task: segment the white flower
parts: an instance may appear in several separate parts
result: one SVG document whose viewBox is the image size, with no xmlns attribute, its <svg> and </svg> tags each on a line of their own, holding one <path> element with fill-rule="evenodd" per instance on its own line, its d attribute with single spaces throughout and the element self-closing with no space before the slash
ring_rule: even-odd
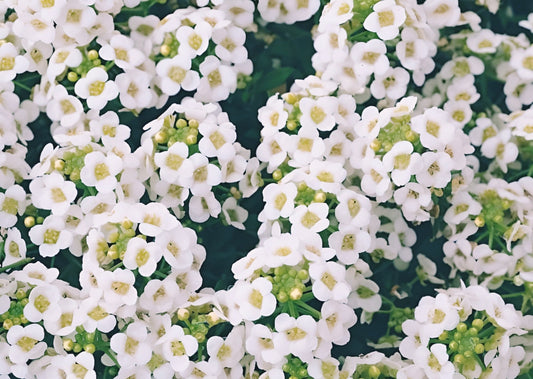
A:
<svg viewBox="0 0 533 379">
<path fill-rule="evenodd" d="M 457 224 L 461 223 L 464 219 L 470 215 L 477 215 L 482 211 L 482 207 L 479 203 L 475 201 L 469 193 L 462 191 L 455 194 L 450 201 L 451 206 L 444 215 L 444 221 L 448 224 Z"/>
<path fill-rule="evenodd" d="M 400 67 L 393 68 L 391 67 L 381 75 L 375 75 L 375 78 L 370 87 L 371 92 L 374 97 L 378 99 L 388 98 L 394 100 L 398 99 L 405 95 L 410 78 L 409 73 L 404 69 Z"/>
<path fill-rule="evenodd" d="M 423 115 L 419 115 L 412 118 L 412 129 L 416 132 L 420 134 L 420 141 L 424 147 L 434 150 L 443 150 L 445 145 L 451 142 L 455 135 L 455 128 L 451 121 L 450 115 L 443 110 L 433 107 L 433 108 L 426 110 Z"/>
<path fill-rule="evenodd" d="M 59 121 L 61 125 L 68 128 L 73 126 L 80 120 L 83 113 L 83 105 L 77 97 L 69 95 L 66 89 L 61 85 L 57 85 L 53 90 L 53 97 L 47 105 L 46 110 L 47 116 L 53 121 Z"/>
<path fill-rule="evenodd" d="M 237 75 L 233 68 L 224 64 L 217 58 L 211 55 L 206 57 L 199 67 L 202 77 L 200 80 L 197 91 L 194 98 L 203 102 L 216 102 L 224 100 L 232 93 L 236 90 L 237 84 Z"/>
<path fill-rule="evenodd" d="M 447 96 L 450 100 L 461 101 L 459 100 L 466 101 L 470 104 L 474 103 L 480 98 L 480 94 L 478 93 L 474 83 L 475 80 L 473 75 L 469 74 L 459 78 L 454 78 L 451 85 L 447 88 L 446 93 Z"/>
<path fill-rule="evenodd" d="M 288 117 L 288 112 L 284 108 L 284 101 L 278 98 L 277 94 L 270 97 L 267 102 L 265 106 L 259 108 L 258 113 L 258 121 L 262 124 L 263 128 L 261 131 L 261 135 L 264 136 L 274 134 L 278 130 L 282 129 L 286 124 Z"/>
<path fill-rule="evenodd" d="M 226 122 L 219 124 L 207 122 L 202 122 L 198 129 L 202 136 L 198 144 L 199 150 L 201 153 L 208 157 L 216 157 L 221 161 L 227 161 L 233 158 L 236 153 L 235 148 L 233 145 L 236 139 L 236 135 L 235 126 L 230 122 Z"/>
<path fill-rule="evenodd" d="M 193 28 L 189 26 L 180 26 L 176 32 L 176 37 L 179 43 L 178 55 L 192 59 L 199 55 L 201 55 L 206 51 L 212 34 L 213 29 L 209 23 L 205 22 L 200 22 Z"/>
<path fill-rule="evenodd" d="M 238 229 L 245 230 L 244 223 L 248 217 L 248 211 L 242 207 L 237 204 L 237 200 L 233 197 L 228 197 L 222 205 L 222 214 L 226 223 Z"/>
<path fill-rule="evenodd" d="M 399 141 L 393 145 L 393 146 L 383 157 L 383 164 L 385 169 L 391 173 L 391 178 L 395 185 L 400 186 L 404 185 L 408 183 L 412 175 L 418 171 L 420 156 L 418 153 L 413 153 L 413 147 L 411 143 L 407 141 Z"/>
<path fill-rule="evenodd" d="M 156 69 L 157 74 L 161 79 L 160 87 L 163 92 L 168 95 L 176 95 L 180 90 L 182 88 L 187 91 L 192 91 L 196 89 L 200 82 L 199 74 L 191 69 L 191 59 L 180 55 L 177 55 L 170 59 L 163 59 L 157 64 Z"/>
<path fill-rule="evenodd" d="M 289 162 L 289 165 L 296 167 L 301 167 L 308 164 L 315 159 L 320 158 L 323 156 L 325 149 L 324 141 L 319 136 L 318 130 L 314 128 L 300 128 L 297 135 L 292 135 L 288 138 L 286 151 L 288 151 L 292 158 Z"/>
<path fill-rule="evenodd" d="M 28 68 L 29 64 L 28 60 L 23 56 L 18 54 L 17 48 L 10 42 L 6 42 L 0 46 L 0 71 L 3 75 L 0 75 L 0 83 L 12 81 L 16 76 L 17 74 L 22 73 Z"/>
<path fill-rule="evenodd" d="M 162 253 L 158 245 L 153 242 L 149 242 L 139 237 L 134 237 L 128 241 L 128 242 L 124 256 L 123 261 L 125 267 L 131 270 L 138 269 L 140 275 L 148 277 L 156 270 L 156 266 L 162 255 Z"/>
<path fill-rule="evenodd" d="M 123 165 L 122 159 L 112 153 L 105 155 L 99 151 L 95 151 L 86 155 L 84 159 L 84 166 L 80 172 L 80 180 L 87 186 L 95 187 L 100 192 L 105 193 L 113 191 L 117 184 L 116 176 L 122 171 Z"/>
<path fill-rule="evenodd" d="M 395 38 L 399 32 L 399 27 L 406 21 L 406 14 L 404 9 L 402 6 L 398 6 L 394 0 L 383 0 L 375 4 L 373 8 L 373 12 L 366 18 L 363 24 L 364 28 L 372 32 L 376 32 L 381 39 L 388 40 Z"/>
<path fill-rule="evenodd" d="M 54 215 L 62 215 L 66 213 L 71 204 L 75 199 L 77 195 L 77 190 L 75 185 L 73 182 L 64 180 L 63 176 L 56 172 L 34 179 L 30 184 L 30 190 L 32 193 L 32 202 L 37 208 L 44 209 L 50 209 Z"/>
<path fill-rule="evenodd" d="M 384 166 L 382 161 L 376 158 L 374 158 L 367 163 L 363 169 L 364 173 L 363 177 L 361 181 L 361 188 L 367 195 L 372 196 L 382 196 L 389 190 L 391 186 L 391 182 L 387 171 Z"/>
<path fill-rule="evenodd" d="M 118 96 L 118 89 L 114 81 L 108 79 L 108 75 L 106 71 L 99 67 L 94 67 L 87 73 L 86 77 L 79 79 L 74 86 L 75 94 L 86 100 L 89 108 L 97 110 L 104 108 L 107 102 Z"/>
<path fill-rule="evenodd" d="M 378 311 L 381 308 L 382 302 L 379 292 L 379 286 L 374 282 L 372 280 L 366 279 L 359 273 L 355 274 L 355 270 L 353 266 L 347 270 L 347 280 L 352 289 L 348 299 L 348 305 L 354 308 L 361 308 L 365 311 L 371 313 Z"/>
<path fill-rule="evenodd" d="M 264 249 L 264 262 L 268 267 L 275 268 L 283 265 L 294 266 L 300 262 L 302 258 L 302 254 L 300 250 L 300 243 L 297 237 L 288 233 L 284 233 L 277 236 L 271 237 L 265 240 L 263 245 Z"/>
<path fill-rule="evenodd" d="M 327 217 L 328 216 L 329 208 L 326 203 L 312 203 L 307 206 L 305 205 L 298 205 L 289 218 L 291 224 L 291 232 L 296 232 L 299 230 L 309 230 L 317 233 L 325 229 L 329 226 L 329 221 Z"/>
<path fill-rule="evenodd" d="M 17 13 L 18 18 L 13 23 L 13 32 L 24 41 L 33 42 L 41 41 L 48 44 L 52 43 L 55 37 L 55 29 L 52 21 L 39 14 L 21 13 Z"/>
<path fill-rule="evenodd" d="M 244 320 L 254 321 L 263 316 L 268 316 L 272 314 L 276 307 L 276 297 L 271 293 L 272 287 L 272 283 L 266 279 L 260 277 L 250 283 L 242 281 L 238 281 L 231 291 L 239 305 L 239 310 Z"/>
<path fill-rule="evenodd" d="M 363 195 L 351 190 L 343 189 L 337 196 L 338 204 L 335 209 L 335 216 L 340 224 L 350 224 L 350 225 L 363 228 L 369 224 L 370 220 L 370 213 L 371 207 L 370 200 Z"/>
<path fill-rule="evenodd" d="M 305 315 L 301 316 L 296 319 L 283 312 L 275 318 L 275 328 L 278 333 L 275 334 L 273 340 L 275 348 L 284 355 L 292 354 L 307 362 L 311 360 L 312 356 L 312 352 L 318 344 L 317 333 L 317 323 L 311 316 Z"/>
<path fill-rule="evenodd" d="M 168 231 L 180 226 L 180 224 L 176 217 L 170 213 L 166 207 L 159 203 L 153 202 L 146 204 L 139 204 L 140 213 L 139 216 L 139 230 L 143 235 L 154 237 L 163 231 Z"/>
<path fill-rule="evenodd" d="M 188 228 L 179 227 L 174 229 L 157 234 L 155 238 L 155 242 L 162 250 L 165 261 L 172 267 L 181 271 L 186 270 L 191 267 L 193 261 L 192 248 L 196 242 L 196 234 L 193 230 Z"/>
<path fill-rule="evenodd" d="M 247 352 L 254 355 L 258 361 L 258 365 L 262 366 L 263 363 L 275 365 L 283 361 L 284 357 L 282 353 L 277 350 L 274 345 L 273 340 L 274 333 L 265 325 L 252 323 L 247 331 L 247 335 L 245 343 L 245 347 Z"/>
<path fill-rule="evenodd" d="M 114 61 L 117 66 L 125 70 L 133 69 L 143 63 L 145 59 L 144 54 L 139 50 L 135 48 L 134 41 L 130 38 L 121 34 L 115 34 L 109 41 L 109 43 L 104 43 L 98 52 L 100 56 L 107 61 Z"/>
<path fill-rule="evenodd" d="M 59 309 L 58 316 L 53 318 L 44 318 L 44 325 L 47 332 L 53 335 L 62 336 L 66 336 L 75 331 L 75 329 L 78 325 L 74 323 L 74 312 L 78 309 L 79 305 L 79 301 L 68 298 L 58 298 L 56 305 Z"/>
<path fill-rule="evenodd" d="M 111 313 L 116 310 L 117 306 L 109 304 L 98 297 L 89 297 L 81 301 L 78 309 L 74 313 L 73 325 L 82 325 L 86 331 L 92 333 L 97 329 L 104 333 L 110 332 L 115 326 L 117 322 L 115 316 Z"/>
<path fill-rule="evenodd" d="M 518 111 L 522 109 L 522 105 L 530 105 L 533 101 L 533 84 L 529 80 L 525 80 L 521 78 L 515 71 L 507 76 L 504 86 L 504 92 L 506 96 L 505 101 L 506 106 L 512 111 Z"/>
<path fill-rule="evenodd" d="M 412 28 L 404 28 L 401 34 L 401 41 L 396 46 L 396 53 L 401 62 L 402 66 L 410 70 L 418 70 L 424 60 L 430 53 L 429 48 L 430 50 L 431 43 L 422 38 L 420 38 L 416 30 Z"/>
<path fill-rule="evenodd" d="M 240 361 L 244 354 L 244 326 L 238 326 L 233 328 L 225 339 L 219 336 L 212 336 L 207 342 L 207 351 L 210 357 L 209 361 L 221 368 L 230 368 L 235 366 Z"/>
<path fill-rule="evenodd" d="M 409 359 L 413 359 L 415 355 L 416 350 L 420 347 L 426 347 L 429 342 L 430 337 L 423 333 L 424 331 L 423 324 L 411 319 L 406 319 L 402 324 L 402 331 L 406 336 L 401 342 L 399 348 L 400 353 L 405 357 Z"/>
<path fill-rule="evenodd" d="M 27 248 L 25 240 L 21 236 L 19 229 L 15 228 L 11 228 L 7 230 L 7 234 L 4 243 L 4 248 L 5 256 L 2 262 L 2 266 L 7 266 L 13 263 L 17 262 L 26 257 Z"/>
<path fill-rule="evenodd" d="M 141 366 L 148 363 L 152 355 L 152 350 L 150 345 L 147 340 L 147 332 L 145 324 L 141 322 L 134 322 L 129 325 L 124 333 L 117 333 L 112 336 L 110 340 L 110 347 L 116 354 L 116 358 L 121 367 Z"/>
<path fill-rule="evenodd" d="M 346 179 L 346 172 L 341 163 L 324 161 L 313 160 L 309 166 L 309 175 L 306 179 L 306 183 L 310 188 L 336 194 L 342 189 L 341 183 Z"/>
<path fill-rule="evenodd" d="M 343 263 L 347 265 L 352 264 L 356 262 L 360 253 L 368 250 L 371 245 L 371 238 L 368 232 L 350 224 L 339 224 L 339 231 L 332 233 L 328 239 L 328 243 L 331 248 L 335 249 L 337 258 Z"/>
<path fill-rule="evenodd" d="M 312 292 L 317 299 L 321 301 L 334 300 L 343 303 L 347 302 L 348 295 L 350 294 L 350 287 L 345 279 L 346 273 L 345 267 L 335 262 L 314 262 L 309 265 L 309 276 L 313 279 Z"/>
<path fill-rule="evenodd" d="M 427 18 L 427 22 L 432 26 L 439 28 L 446 26 L 454 26 L 458 23 L 461 13 L 461 11 L 458 4 L 458 0 L 426 0 L 423 5 L 423 9 L 425 12 Z"/>
<path fill-rule="evenodd" d="M 6 338 L 8 343 L 10 344 L 9 353 L 9 359 L 16 364 L 25 364 L 30 359 L 36 359 L 41 357 L 44 353 L 47 347 L 46 342 L 41 342 L 44 337 L 44 329 L 38 324 L 31 324 L 24 327 L 20 325 L 13 325 L 7 332 Z"/>
<path fill-rule="evenodd" d="M 256 152 L 257 158 L 263 162 L 268 162 L 267 172 L 271 173 L 282 164 L 287 156 L 287 149 L 291 144 L 291 137 L 282 131 L 264 136 L 262 141 L 257 148 Z"/>
<path fill-rule="evenodd" d="M 221 205 L 212 192 L 207 192 L 206 194 L 195 196 L 197 195 L 192 196 L 189 201 L 189 216 L 191 220 L 195 222 L 202 223 L 206 221 L 211 217 L 216 218 L 220 214 L 221 210 Z"/>
<path fill-rule="evenodd" d="M 218 57 L 223 61 L 231 62 L 236 64 L 245 62 L 247 58 L 247 51 L 244 46 L 246 35 L 243 29 L 235 26 L 230 26 L 228 27 L 217 31 L 212 36 L 212 40 L 216 43 L 215 52 Z"/>
<path fill-rule="evenodd" d="M 189 359 L 198 349 L 198 342 L 193 336 L 185 334 L 182 328 L 178 325 L 172 325 L 169 330 L 167 330 L 164 336 L 159 341 L 162 345 L 162 353 L 166 360 L 168 360 L 174 370 L 181 373 L 187 370 L 191 362 Z"/>
<path fill-rule="evenodd" d="M 519 153 L 517 145 L 511 141 L 511 133 L 509 129 L 506 129 L 499 132 L 496 136 L 489 138 L 485 141 L 483 143 L 481 147 L 481 151 L 483 155 L 489 158 L 495 158 L 500 168 L 503 172 L 507 172 L 507 165 L 511 162 L 515 161 Z"/>
<path fill-rule="evenodd" d="M 328 27 L 324 27 L 315 39 L 313 44 L 318 56 L 328 62 L 339 61 L 348 54 L 348 47 L 346 43 L 347 37 L 347 31 L 338 25 L 329 25 Z"/>
<path fill-rule="evenodd" d="M 262 192 L 263 198 L 265 202 L 265 206 L 261 212 L 262 218 L 269 220 L 274 220 L 280 217 L 287 218 L 291 215 L 295 207 L 294 200 L 297 194 L 297 189 L 295 184 L 291 182 L 285 184 L 271 183 L 264 188 Z"/>
<path fill-rule="evenodd" d="M 416 308 L 414 314 L 416 321 L 424 325 L 424 334 L 432 338 L 437 337 L 445 330 L 453 330 L 459 322 L 459 315 L 457 309 L 454 308 L 449 298 L 446 294 L 439 293 L 435 298 L 428 296 L 423 297 Z"/>
<path fill-rule="evenodd" d="M 387 49 L 385 43 L 378 39 L 372 39 L 367 42 L 359 42 L 354 44 L 350 51 L 350 56 L 354 63 L 357 72 L 369 77 L 373 73 L 380 75 L 384 74 L 390 67 L 389 61 L 386 55 Z"/>
<path fill-rule="evenodd" d="M 42 225 L 36 225 L 30 229 L 29 234 L 31 240 L 34 244 L 39 245 L 39 253 L 44 257 L 52 257 L 59 253 L 60 250 L 68 248 L 71 244 L 73 239 L 73 235 L 70 231 L 66 230 L 65 222 L 62 216 L 50 215 L 44 221 Z"/>
<path fill-rule="evenodd" d="M 324 96 L 326 97 L 321 97 L 316 100 L 309 98 L 304 98 L 299 101 L 299 106 L 302 113 L 300 120 L 302 128 L 315 128 L 321 131 L 327 131 L 332 130 L 335 125 L 335 120 L 333 114 L 337 106 L 337 98 L 330 96 Z"/>
<path fill-rule="evenodd" d="M 182 304 L 185 300 L 185 293 L 180 293 L 180 289 L 176 282 L 168 278 L 163 280 L 153 279 L 148 282 L 143 290 L 143 292 L 139 298 L 139 306 L 151 315 L 158 313 L 168 313 L 174 311 L 174 304 Z"/>
<path fill-rule="evenodd" d="M 451 178 L 452 161 L 449 155 L 444 152 L 426 152 L 422 154 L 422 163 L 420 171 L 416 173 L 416 178 L 419 183 L 427 187 L 443 188 L 450 182 Z"/>
<path fill-rule="evenodd" d="M 140 109 L 149 107 L 152 102 L 154 96 L 153 91 L 149 89 L 151 76 L 140 70 L 133 69 L 125 73 L 120 74 L 116 76 L 115 81 L 119 94 L 120 101 L 123 106 L 130 109 Z"/>
<path fill-rule="evenodd" d="M 102 283 L 101 287 L 104 291 L 103 296 L 105 301 L 117 308 L 122 305 L 132 305 L 136 303 L 137 299 L 137 292 L 134 286 L 135 278 L 134 274 L 130 270 L 122 269 L 117 269 L 112 272 L 106 271 L 102 278 Z"/>
<path fill-rule="evenodd" d="M 452 378 L 455 371 L 455 366 L 448 359 L 448 355 L 446 352 L 446 345 L 438 343 L 432 345 L 430 349 L 424 346 L 419 347 L 414 354 L 413 360 L 415 364 L 423 369 L 428 378 Z"/>
<path fill-rule="evenodd" d="M 4 193 L 0 193 L 0 227 L 8 228 L 14 226 L 17 221 L 17 214 L 22 215 L 26 209 L 26 193 L 20 185 L 13 185 L 8 187 Z"/>
<path fill-rule="evenodd" d="M 55 321 L 60 317 L 61 311 L 58 302 L 60 298 L 60 294 L 58 288 L 52 285 L 45 285 L 41 286 L 38 286 L 31 290 L 28 300 L 30 301 L 24 306 L 24 316 L 31 322 L 37 323 L 42 320 Z"/>
<path fill-rule="evenodd" d="M 189 150 L 187 145 L 182 142 L 176 142 L 170 146 L 167 151 L 159 152 L 154 155 L 154 161 L 157 167 L 159 167 L 160 172 L 159 172 L 161 179 L 169 183 L 175 183 L 183 186 L 193 174 L 193 168 L 192 164 L 188 159 Z"/>
<path fill-rule="evenodd" d="M 189 159 L 192 165 L 193 172 L 192 176 L 188 178 L 186 184 L 190 189 L 191 193 L 194 195 L 200 196 L 204 195 L 210 191 L 212 187 L 220 183 L 221 179 L 221 171 L 217 166 L 210 164 L 207 157 L 199 153 L 194 153 Z"/>
<path fill-rule="evenodd" d="M 466 40 L 467 45 L 473 52 L 478 53 L 495 53 L 497 48 L 502 41 L 502 37 L 496 34 L 489 29 L 483 29 L 469 35 Z"/>
<path fill-rule="evenodd" d="M 321 318 L 318 322 L 317 329 L 318 334 L 321 338 L 332 342 L 337 345 L 344 345 L 349 342 L 350 338 L 349 329 L 357 322 L 357 317 L 354 311 L 350 306 L 331 300 L 324 302 L 321 308 Z"/>
</svg>

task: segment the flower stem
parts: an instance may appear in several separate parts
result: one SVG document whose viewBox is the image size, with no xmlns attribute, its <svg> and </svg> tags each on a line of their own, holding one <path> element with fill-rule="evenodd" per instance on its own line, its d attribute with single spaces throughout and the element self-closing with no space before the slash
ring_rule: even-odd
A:
<svg viewBox="0 0 533 379">
<path fill-rule="evenodd" d="M 22 266 L 24 266 L 34 260 L 32 259 L 34 258 L 25 258 L 9 265 L 0 268 L 0 273 L 8 271 L 8 270 Z"/>
</svg>

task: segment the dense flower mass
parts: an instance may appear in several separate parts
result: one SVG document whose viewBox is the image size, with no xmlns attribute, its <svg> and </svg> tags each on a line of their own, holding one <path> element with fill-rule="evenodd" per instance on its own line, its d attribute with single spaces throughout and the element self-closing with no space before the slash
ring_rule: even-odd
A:
<svg viewBox="0 0 533 379">
<path fill-rule="evenodd" d="M 533 14 L 527 5 L 497 0 L 194 0 L 8 0 L 0 4 L 0 378 L 257 378 L 261 379 L 402 378 L 529 378 L 533 372 Z"/>
</svg>

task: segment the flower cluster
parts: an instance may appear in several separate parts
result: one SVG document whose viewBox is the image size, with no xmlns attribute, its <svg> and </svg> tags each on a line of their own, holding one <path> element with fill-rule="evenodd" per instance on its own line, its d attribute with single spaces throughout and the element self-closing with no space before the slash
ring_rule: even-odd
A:
<svg viewBox="0 0 533 379">
<path fill-rule="evenodd" d="M 0 291 L 0 377 L 35 378 L 256 378 L 260 379 L 349 378 L 513 378 L 533 372 L 533 144 L 533 16 L 498 0 L 329 0 L 90 0 L 11 0 L 0 3 Z"/>
</svg>

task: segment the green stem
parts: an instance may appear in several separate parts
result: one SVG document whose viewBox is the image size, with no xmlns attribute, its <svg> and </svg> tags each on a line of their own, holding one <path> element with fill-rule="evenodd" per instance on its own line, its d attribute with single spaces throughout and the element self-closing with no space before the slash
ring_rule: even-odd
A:
<svg viewBox="0 0 533 379">
<path fill-rule="evenodd" d="M 8 271 L 8 270 L 22 266 L 24 266 L 34 260 L 32 259 L 34 258 L 27 258 L 23 259 L 11 264 L 0 268 L 0 273 Z"/>
<path fill-rule="evenodd" d="M 299 316 L 299 312 L 297 310 L 293 301 L 288 301 L 287 304 L 288 304 L 288 308 L 290 316 L 296 318 Z"/>
<path fill-rule="evenodd" d="M 321 312 L 320 312 L 306 303 L 300 300 L 296 301 L 296 303 L 298 306 L 300 308 L 308 313 L 308 314 L 317 319 L 319 319 L 322 317 Z"/>
<path fill-rule="evenodd" d="M 122 261 L 120 262 L 114 266 L 112 267 L 111 267 L 109 271 L 111 271 L 111 272 L 118 268 L 119 268 L 123 266 L 123 262 Z"/>
<path fill-rule="evenodd" d="M 33 89 L 28 86 L 17 81 L 13 81 L 14 85 L 19 87 L 31 93 L 32 90 Z"/>
</svg>

